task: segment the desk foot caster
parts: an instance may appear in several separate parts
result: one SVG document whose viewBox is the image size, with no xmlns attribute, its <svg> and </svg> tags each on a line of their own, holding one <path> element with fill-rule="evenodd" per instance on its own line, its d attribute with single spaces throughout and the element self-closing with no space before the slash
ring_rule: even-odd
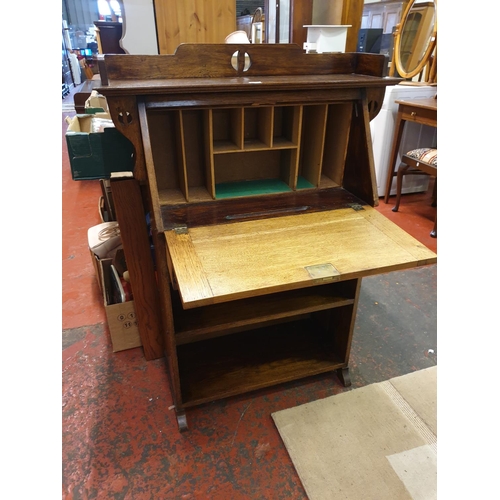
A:
<svg viewBox="0 0 500 500">
<path fill-rule="evenodd" d="M 178 426 L 180 432 L 184 432 L 188 430 L 188 426 L 187 421 L 186 414 L 184 410 L 178 411 L 176 409 L 176 414 Z"/>
<path fill-rule="evenodd" d="M 339 378 L 344 387 L 348 387 L 351 386 L 351 380 L 348 367 L 344 367 L 346 368 L 340 368 L 336 370 L 338 378 Z"/>
</svg>

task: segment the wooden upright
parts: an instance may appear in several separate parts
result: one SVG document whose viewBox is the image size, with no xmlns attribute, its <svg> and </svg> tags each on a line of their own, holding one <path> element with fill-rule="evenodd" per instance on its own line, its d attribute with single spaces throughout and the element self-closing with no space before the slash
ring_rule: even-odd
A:
<svg viewBox="0 0 500 500">
<path fill-rule="evenodd" d="M 235 0 L 192 0 L 188 1 L 168 0 L 153 0 L 155 12 L 159 52 L 161 54 L 173 54 L 180 43 L 224 43 L 225 37 L 236 30 L 236 5 Z"/>
<path fill-rule="evenodd" d="M 137 231 L 137 218 L 116 206 L 120 227 L 130 244 L 124 249 L 127 262 L 134 261 L 133 294 L 138 305 L 137 294 L 147 294 L 148 315 L 154 314 L 156 293 L 163 343 L 180 430 L 187 430 L 186 407 L 333 370 L 349 386 L 348 361 L 362 277 L 436 262 L 436 255 L 373 209 L 378 203 L 369 121 L 379 112 L 386 86 L 396 84 L 400 79 L 383 78 L 384 56 L 363 53 L 307 54 L 297 45 L 181 44 L 174 55 L 145 56 L 106 55 L 101 66 L 102 92 L 106 97 L 116 127 L 131 140 L 136 150 L 133 180 L 143 191 L 142 216 L 151 213 L 156 268 L 144 262 L 145 241 L 133 243 L 134 238 L 145 240 L 145 231 Z M 151 278 L 154 273 L 157 287 L 152 292 Z M 142 338 L 157 339 L 153 331 Z"/>
</svg>

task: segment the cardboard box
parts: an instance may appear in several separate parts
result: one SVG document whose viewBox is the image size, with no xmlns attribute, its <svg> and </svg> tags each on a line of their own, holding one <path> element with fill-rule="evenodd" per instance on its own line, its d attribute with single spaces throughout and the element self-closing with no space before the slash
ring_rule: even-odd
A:
<svg viewBox="0 0 500 500">
<path fill-rule="evenodd" d="M 100 259 L 91 251 L 90 251 L 100 288 L 103 294 L 104 303 L 107 321 L 113 348 L 113 352 L 117 352 L 133 348 L 142 346 L 135 311 L 134 300 L 122 303 L 114 304 L 110 303 L 111 267 L 112 259 Z"/>
<path fill-rule="evenodd" d="M 85 102 L 85 114 L 92 114 L 98 112 L 103 112 L 108 113 L 108 109 L 107 102 L 105 96 L 99 94 L 96 90 L 92 90 L 90 95 Z"/>
<path fill-rule="evenodd" d="M 109 114 L 105 113 L 96 113 L 94 114 L 77 115 L 72 118 L 68 118 L 68 128 L 66 134 L 66 139 L 73 180 L 86 180 L 109 179 L 112 172 L 129 171 L 133 170 L 134 160 L 134 149 L 131 142 L 113 126 L 102 129 L 98 132 L 94 132 L 92 128 L 95 123 L 94 118 L 101 119 L 110 119 Z"/>
</svg>

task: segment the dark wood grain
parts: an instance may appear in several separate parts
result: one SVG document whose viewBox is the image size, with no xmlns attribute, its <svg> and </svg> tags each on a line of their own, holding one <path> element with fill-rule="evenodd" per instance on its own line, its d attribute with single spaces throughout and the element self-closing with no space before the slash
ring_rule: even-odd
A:
<svg viewBox="0 0 500 500">
<path fill-rule="evenodd" d="M 202 84 L 206 86 L 240 84 L 245 81 L 240 78 L 269 77 L 288 77 L 288 83 L 292 85 L 298 76 L 311 77 L 311 75 L 344 75 L 339 81 L 355 80 L 356 74 L 359 81 L 370 81 L 362 76 L 383 76 L 385 57 L 379 54 L 343 53 L 306 54 L 297 44 L 264 44 L 260 45 L 238 44 L 184 44 L 179 46 L 175 54 L 169 55 L 104 55 L 105 67 L 103 85 L 117 88 L 129 84 L 139 87 L 147 86 L 153 92 L 158 86 L 175 85 L 186 79 L 202 80 L 202 83 L 191 80 L 189 90 L 193 85 Z M 247 71 L 235 70 L 231 64 L 231 56 L 241 53 L 247 53 L 251 61 L 251 66 Z M 402 79 L 390 78 L 395 83 Z"/>
<path fill-rule="evenodd" d="M 287 288 L 289 284 L 263 297 L 257 280 L 248 294 L 232 301 L 184 309 L 177 288 L 186 284 L 184 269 L 192 270 L 190 255 L 177 254 L 174 263 L 174 244 L 165 235 L 204 231 L 208 243 L 214 246 L 207 258 L 218 265 L 221 255 L 213 237 L 217 229 L 231 233 L 231 227 L 219 228 L 215 226 L 265 219 L 281 228 L 286 220 L 294 232 L 294 215 L 350 208 L 354 211 L 377 203 L 373 156 L 371 148 L 370 122 L 381 109 L 386 86 L 400 83 L 400 78 L 384 78 L 385 56 L 364 53 L 306 54 L 298 44 L 182 44 L 172 55 L 106 55 L 100 59 L 101 86 L 98 90 L 107 97 L 115 126 L 135 145 L 134 180 L 112 180 L 113 194 L 130 275 L 146 358 L 160 357 L 164 351 L 180 431 L 187 430 L 186 407 L 304 377 L 335 370 L 345 385 L 350 385 L 348 365 L 361 278 L 336 281 L 313 280 L 301 289 Z M 265 194 L 271 190 L 253 187 L 260 181 L 283 181 L 285 193 Z M 146 211 L 150 213 L 155 255 L 153 264 L 144 219 Z M 230 180 L 238 187 L 223 193 L 234 197 L 217 199 L 217 187 Z M 289 239 L 290 259 L 304 248 Z M 230 263 L 228 258 L 218 275 L 225 279 Z M 246 52 L 252 61 L 248 71 L 243 71 Z M 345 211 L 347 218 L 357 219 L 357 214 Z M 353 255 L 349 240 L 346 256 Z M 347 2 L 360 8 L 361 3 L 355 0 Z M 241 225 L 255 230 L 253 223 Z M 236 69 L 230 64 L 233 53 Z M 194 290 L 201 284 L 194 279 Z"/>
<path fill-rule="evenodd" d="M 173 295 L 177 345 L 228 334 L 237 330 L 242 332 L 242 327 L 252 326 L 254 328 L 261 323 L 277 320 L 282 320 L 296 315 L 339 308 L 354 304 L 355 298 L 351 281 L 316 286 L 313 290 L 302 289 L 279 293 L 267 296 L 234 301 L 229 303 L 211 305 L 198 308 L 195 316 L 190 310 L 186 311 L 182 309 L 181 302 L 177 294 Z"/>
<path fill-rule="evenodd" d="M 342 9 L 341 24 L 352 26 L 348 29 L 345 49 L 347 53 L 356 51 L 357 44 L 358 40 L 359 30 L 361 26 L 362 15 L 364 4 L 364 0 L 343 0 Z"/>
<path fill-rule="evenodd" d="M 170 387 L 174 403 L 177 408 L 181 408 L 182 404 L 180 385 L 180 380 L 178 374 L 178 362 L 176 352 L 176 346 L 174 320 L 174 314 L 172 308 L 172 301 L 169 270 L 168 269 L 166 243 L 162 232 L 160 235 L 157 231 L 152 231 L 155 250 L 155 256 L 156 270 L 160 303 L 160 310 L 162 322 L 163 345 L 169 376 Z"/>
<path fill-rule="evenodd" d="M 350 376 L 349 368 L 348 367 L 344 367 L 336 370 L 337 375 L 339 379 L 344 386 L 345 387 L 350 387 L 352 384 Z"/>
<path fill-rule="evenodd" d="M 139 331 L 146 359 L 150 360 L 163 357 L 163 344 L 158 291 L 151 253 L 142 199 L 138 182 L 132 178 L 123 180 L 111 180 L 111 187 L 116 213 L 117 220 L 121 230 L 121 237 L 133 292 Z"/>
<path fill-rule="evenodd" d="M 302 47 L 303 43 L 307 41 L 307 28 L 304 28 L 305 25 L 311 25 L 312 23 L 313 0 L 292 0 L 290 4 L 290 42 Z"/>
<path fill-rule="evenodd" d="M 162 206 L 162 213 L 163 222 L 165 230 L 184 225 L 191 227 L 218 224 L 223 224 L 245 220 L 255 220 L 264 218 L 285 216 L 350 207 L 352 204 L 367 205 L 363 201 L 344 189 L 340 188 L 326 188 L 328 189 L 300 191 L 271 195 L 217 200 L 217 202 L 205 202 Z"/>
<path fill-rule="evenodd" d="M 297 88 L 298 82 L 294 84 L 293 91 L 285 90 L 281 87 L 275 78 L 274 80 L 278 88 L 272 89 L 266 86 L 265 92 L 261 92 L 264 87 L 260 87 L 260 92 L 246 85 L 246 92 L 241 92 L 242 88 L 234 85 L 221 96 L 220 92 L 211 92 L 209 88 L 202 92 L 198 91 L 180 92 L 178 88 L 173 93 L 168 93 L 168 97 L 151 94 L 143 98 L 147 109 L 182 108 L 190 107 L 203 108 L 226 106 L 243 107 L 252 107 L 288 104 L 314 104 L 326 102 L 339 102 L 347 100 L 362 99 L 362 84 L 358 87 L 347 85 L 331 88 L 331 81 L 326 84 L 327 88 L 322 88 L 322 81 L 313 79 L 309 80 L 302 89 Z M 306 88 L 308 85 L 315 85 L 314 92 Z M 219 91 L 218 86 L 213 86 L 211 90 Z M 340 82 L 341 78 L 339 76 L 336 81 Z M 373 90 L 378 91 L 379 87 Z M 304 82 L 308 80 L 304 77 Z M 169 92 L 166 88 L 165 93 Z"/>
<path fill-rule="evenodd" d="M 343 185 L 348 191 L 362 199 L 371 206 L 378 206 L 378 200 L 373 153 L 371 145 L 371 137 L 369 127 L 369 114 L 366 102 L 359 102 L 354 104 L 355 108 L 353 113 L 352 122 L 344 173 Z"/>
<path fill-rule="evenodd" d="M 139 114 L 137 108 L 136 96 L 113 96 L 107 97 L 108 110 L 115 126 L 132 144 L 135 150 L 134 157 L 134 178 L 141 182 L 146 180 L 145 164 L 143 144 L 141 139 Z"/>
<path fill-rule="evenodd" d="M 222 398 L 317 374 L 335 370 L 343 366 L 343 353 L 338 353 L 333 350 L 326 331 L 320 329 L 312 316 L 308 319 L 274 326 L 179 346 L 178 350 L 183 400 L 183 405 L 187 407 Z"/>
</svg>

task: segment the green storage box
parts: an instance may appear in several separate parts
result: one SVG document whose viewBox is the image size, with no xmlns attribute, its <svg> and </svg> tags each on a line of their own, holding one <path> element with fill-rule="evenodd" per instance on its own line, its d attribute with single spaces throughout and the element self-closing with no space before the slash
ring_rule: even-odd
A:
<svg viewBox="0 0 500 500">
<path fill-rule="evenodd" d="M 99 132 L 93 132 L 93 119 L 97 118 L 105 121 L 110 116 L 105 113 L 78 115 L 68 120 L 68 128 L 66 134 L 66 139 L 73 180 L 86 180 L 109 179 L 112 172 L 133 171 L 134 159 L 134 149 L 132 143 L 115 128 L 111 127 L 102 128 Z"/>
</svg>

